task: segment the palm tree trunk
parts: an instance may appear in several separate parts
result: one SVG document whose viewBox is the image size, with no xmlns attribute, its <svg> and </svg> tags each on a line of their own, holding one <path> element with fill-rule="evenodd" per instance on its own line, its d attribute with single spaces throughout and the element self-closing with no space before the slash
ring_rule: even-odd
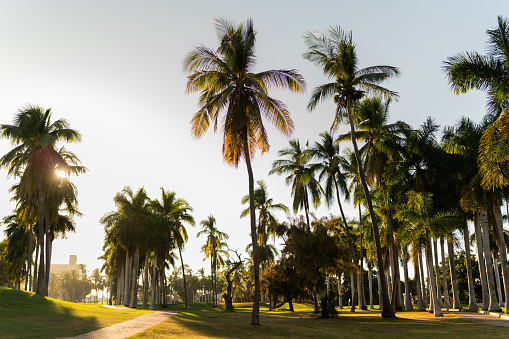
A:
<svg viewBox="0 0 509 339">
<path fill-rule="evenodd" d="M 377 278 L 378 284 L 378 292 L 379 308 L 378 308 L 379 310 L 383 309 L 383 300 L 382 296 L 381 281 L 380 276 L 384 274 L 383 271 L 381 274 L 379 270 L 378 273 L 378 280 Z"/>
<path fill-rule="evenodd" d="M 340 211 L 343 220 L 345 231 L 346 229 L 348 243 L 349 245 L 352 257 L 352 261 L 355 267 L 358 269 L 357 262 L 355 246 L 354 245 L 351 234 L 350 229 L 343 210 L 340 198 L 338 185 L 335 177 L 333 177 L 336 193 L 336 199 L 337 199 Z M 351 307 L 351 312 L 355 312 L 355 307 Z M 360 204 L 359 207 L 360 209 Z"/>
<path fill-rule="evenodd" d="M 249 185 L 250 218 L 251 226 L 251 234 L 253 257 L 254 283 L 254 296 L 251 320 L 251 325 L 259 325 L 259 313 L 260 291 L 259 262 L 259 254 L 257 238 L 256 221 L 254 197 L 254 178 L 251 163 L 247 133 L 247 126 L 244 126 L 242 132 L 244 152 L 244 156 L 248 173 Z"/>
<path fill-rule="evenodd" d="M 39 257 L 39 247 L 38 240 L 36 239 L 34 239 L 34 246 L 36 250 L 36 254 L 34 263 L 33 264 L 33 273 L 31 290 L 32 292 L 36 292 L 37 287 L 38 275 L 38 269 L 37 265 Z"/>
<path fill-rule="evenodd" d="M 488 310 L 491 312 L 500 312 L 501 310 L 500 306 L 497 299 L 495 282 L 493 270 L 489 240 L 488 220 L 487 216 L 485 212 L 481 210 L 480 215 L 481 226 L 482 234 L 482 239 L 484 254 L 485 264 L 488 280 L 488 288 L 490 301 Z"/>
<path fill-rule="evenodd" d="M 498 265 L 498 261 L 495 252 L 492 252 L 492 258 L 494 274 L 496 284 L 498 295 L 499 304 L 502 308 L 503 305 L 502 298 L 502 292 L 500 280 L 500 271 Z"/>
<path fill-rule="evenodd" d="M 154 310 L 156 309 L 155 305 L 156 305 L 155 301 L 156 297 L 156 285 L 157 265 L 157 256 L 155 252 L 154 251 L 153 261 L 152 274 L 151 279 L 152 277 L 151 299 L 149 310 Z"/>
<path fill-rule="evenodd" d="M 408 270 L 408 266 L 407 259 L 408 261 L 408 256 L 405 252 L 403 255 L 403 263 L 404 275 L 405 295 L 405 310 L 409 311 L 413 309 L 412 304 L 410 298 L 409 283 Z"/>
<path fill-rule="evenodd" d="M 45 250 L 44 246 L 45 246 L 44 236 L 45 232 L 44 223 L 44 194 L 43 190 L 42 185 L 39 185 L 39 202 L 38 207 L 39 229 L 38 233 L 39 237 L 38 240 L 40 251 L 39 265 L 38 269 L 37 282 L 36 293 L 39 294 L 44 295 L 45 288 L 44 284 L 45 280 Z"/>
<path fill-rule="evenodd" d="M 419 258 L 418 258 L 420 270 L 421 279 L 420 280 L 421 282 L 422 294 L 423 303 L 425 310 L 428 306 L 428 300 L 426 291 L 426 287 L 425 272 L 423 268 L 423 260 L 422 253 L 419 253 Z"/>
<path fill-rule="evenodd" d="M 442 272 L 444 300 L 444 305 L 448 308 L 452 307 L 451 306 L 450 299 L 448 289 L 447 278 L 447 274 L 445 256 L 445 246 L 444 242 L 445 242 L 444 238 L 441 238 L 441 242 L 440 244 L 441 248 L 442 262 Z"/>
<path fill-rule="evenodd" d="M 29 281 L 31 281 L 32 263 L 32 254 L 33 240 L 32 229 L 32 225 L 33 224 L 29 223 L 29 229 L 28 234 L 29 240 L 27 256 L 27 269 L 25 283 L 25 291 L 29 291 Z"/>
<path fill-rule="evenodd" d="M 433 313 L 435 317 L 439 317 L 443 315 L 437 296 L 437 292 L 436 283 L 433 271 L 433 259 L 431 251 L 433 245 L 433 241 L 431 235 L 427 236 L 429 243 L 425 250 L 426 252 L 426 260 L 428 268 L 428 277 L 430 285 L 429 284 L 430 296 L 431 301 L 432 299 L 433 309 Z"/>
<path fill-rule="evenodd" d="M 453 244 L 451 240 L 447 238 L 447 242 L 449 261 L 450 271 L 452 291 L 453 295 L 453 309 L 461 309 L 462 307 L 460 300 L 458 287 L 456 270 L 454 252 Z M 468 277 L 469 293 L 470 295 L 470 283 L 472 283 L 472 290 L 473 288 L 473 282 L 471 278 L 472 277 Z M 471 273 L 471 267 L 467 268 L 467 276 L 470 269 L 470 275 Z M 475 303 L 475 293 L 474 295 L 474 303 L 477 311 L 477 306 Z"/>
<path fill-rule="evenodd" d="M 401 311 L 402 307 L 401 303 L 399 299 L 400 291 L 400 282 L 399 265 L 399 261 L 398 250 L 395 242 L 393 228 L 393 216 L 392 209 L 388 207 L 387 212 L 387 223 L 391 249 L 391 260 L 393 283 L 392 287 L 391 306 L 397 311 Z"/>
<path fill-rule="evenodd" d="M 372 309 L 374 309 L 373 292 L 372 274 L 372 270 L 371 263 L 369 263 L 368 266 L 368 276 L 369 292 L 369 296 L 370 304 L 369 308 Z"/>
<path fill-rule="evenodd" d="M 338 284 L 338 293 L 339 309 L 343 309 L 343 285 L 341 281 L 342 277 L 342 272 L 340 272 L 337 280 Z"/>
<path fill-rule="evenodd" d="M 143 293 L 142 308 L 146 308 L 147 306 L 148 292 L 148 275 L 149 255 L 149 251 L 146 251 L 145 256 L 144 266 L 143 281 Z"/>
<path fill-rule="evenodd" d="M 350 274 L 351 286 L 351 312 L 354 312 L 355 310 L 355 301 L 356 291 L 354 274 L 351 270 Z"/>
<path fill-rule="evenodd" d="M 435 266 L 434 264 L 434 269 L 436 285 L 437 297 L 438 304 L 441 308 L 443 306 L 442 303 L 442 296 L 440 284 L 440 270 L 438 262 L 438 252 L 437 239 L 434 237 L 432 237 L 433 248 L 434 260 Z"/>
<path fill-rule="evenodd" d="M 132 308 L 136 308 L 137 304 L 137 289 L 138 281 L 139 259 L 139 249 L 137 245 L 134 255 L 134 259 L 132 274 L 131 294 L 129 307 Z"/>
<path fill-rule="evenodd" d="M 183 259 L 182 256 L 181 248 L 179 246 L 179 253 L 182 266 L 183 277 L 184 291 L 184 297 L 185 305 L 186 309 L 188 307 L 187 294 L 187 288 L 185 272 Z"/>
<path fill-rule="evenodd" d="M 500 204 L 494 202 L 494 213 L 495 217 L 496 225 L 498 235 L 499 251 L 501 265 L 503 278 L 503 285 L 505 300 L 505 313 L 507 314 L 509 313 L 509 309 L 507 306 L 507 300 L 509 293 L 509 269 L 507 259 L 507 247 L 505 242 Z"/>
<path fill-rule="evenodd" d="M 377 217 L 373 208 L 370 193 L 367 186 L 362 164 L 356 140 L 355 130 L 353 121 L 351 103 L 349 99 L 346 106 L 350 128 L 351 138 L 358 168 L 359 177 L 363 188 L 371 219 L 377 254 L 377 263 L 379 272 L 384 272 L 383 266 L 382 249 L 377 221 Z M 391 306 L 387 290 L 387 284 L 385 278 L 382 273 L 379 278 L 380 279 L 381 291 L 383 303 L 382 317 L 387 318 L 395 317 L 395 311 Z"/>
<path fill-rule="evenodd" d="M 214 293 L 214 253 L 212 253 L 211 260 L 211 286 L 212 296 Z M 215 307 L 214 298 L 212 298 L 212 307 Z"/>
<path fill-rule="evenodd" d="M 117 285 L 116 302 L 115 304 L 118 305 L 122 305 L 122 301 L 124 288 L 125 273 L 125 262 L 121 267 L 117 281 Z"/>
<path fill-rule="evenodd" d="M 124 274 L 125 276 L 124 281 L 123 300 L 123 304 L 125 307 L 129 307 L 130 297 L 130 280 L 132 268 L 131 262 L 132 263 L 131 259 L 129 255 L 129 250 L 126 250 L 126 257 L 125 270 Z"/>
<path fill-rule="evenodd" d="M 480 215 L 478 210 L 474 214 L 474 221 L 475 233 L 477 252 L 477 256 L 479 268 L 480 276 L 482 291 L 482 305 L 481 310 L 487 311 L 489 307 L 489 296 L 487 284 L 486 271 L 483 250 L 483 244 L 480 225 Z"/>
<path fill-rule="evenodd" d="M 424 306 L 423 299 L 420 275 L 419 260 L 418 254 L 417 256 L 413 258 L 414 268 L 414 278 L 416 282 L 417 296 L 417 311 L 425 311 L 426 307 Z"/>
</svg>

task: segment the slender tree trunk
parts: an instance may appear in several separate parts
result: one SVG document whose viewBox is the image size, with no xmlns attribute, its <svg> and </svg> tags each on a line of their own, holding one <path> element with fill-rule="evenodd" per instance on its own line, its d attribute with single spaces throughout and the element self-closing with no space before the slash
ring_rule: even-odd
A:
<svg viewBox="0 0 509 339">
<path fill-rule="evenodd" d="M 449 239 L 447 239 L 447 243 L 449 260 L 450 271 L 452 291 L 453 295 L 453 309 L 461 309 L 462 307 L 460 300 L 458 286 L 457 281 L 457 277 L 455 263 L 454 250 L 452 241 Z M 472 290 L 473 288 L 473 281 L 468 276 L 469 292 L 470 295 L 470 283 L 472 283 Z M 467 275 L 469 270 L 471 275 L 471 267 L 467 269 Z M 474 296 L 474 302 L 475 300 L 475 294 Z"/>
<path fill-rule="evenodd" d="M 490 250 L 489 237 L 488 222 L 486 213 L 482 210 L 480 213 L 482 236 L 485 264 L 488 280 L 488 288 L 490 300 L 489 307 L 489 312 L 500 312 L 501 310 L 496 293 L 496 289 Z"/>
<path fill-rule="evenodd" d="M 149 255 L 149 251 L 146 251 L 145 256 L 144 264 L 143 283 L 143 293 L 142 308 L 146 308 L 148 303 L 147 301 L 148 297 L 148 275 Z"/>
<path fill-rule="evenodd" d="M 492 252 L 492 258 L 494 274 L 496 285 L 497 290 L 498 294 L 499 305 L 502 307 L 503 306 L 502 297 L 502 292 L 500 278 L 500 271 L 498 267 L 498 262 L 497 257 L 495 254 L 495 252 Z"/>
<path fill-rule="evenodd" d="M 507 247 L 505 242 L 503 229 L 502 216 L 500 207 L 499 203 L 494 202 L 493 209 L 494 210 L 495 222 L 498 233 L 499 252 L 502 271 L 503 279 L 503 286 L 505 299 L 505 308 L 504 312 L 509 315 L 509 309 L 507 306 L 507 300 L 509 293 L 509 268 L 507 260 Z"/>
<path fill-rule="evenodd" d="M 351 102 L 348 99 L 346 106 L 350 128 L 351 138 L 358 168 L 359 175 L 368 206 L 372 223 L 373 233 L 375 241 L 377 256 L 377 263 L 379 272 L 384 272 L 383 265 L 382 251 L 378 226 L 377 221 L 377 217 L 373 208 L 370 193 L 368 189 L 362 164 L 356 140 L 356 136 L 352 114 Z M 380 279 L 383 304 L 382 317 L 387 318 L 395 317 L 395 310 L 391 307 L 385 278 L 382 273 L 379 278 Z"/>
<path fill-rule="evenodd" d="M 46 295 L 43 293 L 46 289 L 44 285 L 45 279 L 45 247 L 44 249 L 45 244 L 44 237 L 45 233 L 44 222 L 44 194 L 43 190 L 42 185 L 39 185 L 39 209 L 38 213 L 39 223 L 39 230 L 38 232 L 39 236 L 38 240 L 40 252 L 39 265 L 38 269 L 36 294 Z"/>
<path fill-rule="evenodd" d="M 417 296 L 417 311 L 425 311 L 426 309 L 423 302 L 423 297 L 422 292 L 421 281 L 420 276 L 421 276 L 420 272 L 419 263 L 419 259 L 418 255 L 416 255 L 418 256 L 413 258 L 414 268 L 414 278 L 416 282 Z"/>
<path fill-rule="evenodd" d="M 30 286 L 29 282 L 31 281 L 32 263 L 32 256 L 33 254 L 32 252 L 33 242 L 32 225 L 33 224 L 29 223 L 29 228 L 28 235 L 29 239 L 27 257 L 27 268 L 25 284 L 25 291 L 29 291 Z"/>
<path fill-rule="evenodd" d="M 428 277 L 430 285 L 429 287 L 430 293 L 430 299 L 432 300 L 433 308 L 433 313 L 435 317 L 439 317 L 443 315 L 440 305 L 437 299 L 437 291 L 435 279 L 433 272 L 433 259 L 431 251 L 433 244 L 431 235 L 427 236 L 429 243 L 426 249 L 426 260 L 428 268 Z"/>
<path fill-rule="evenodd" d="M 117 290 L 116 305 L 122 305 L 122 301 L 124 288 L 125 273 L 125 262 L 121 267 L 117 281 Z"/>
<path fill-rule="evenodd" d="M 400 284 L 399 259 L 398 250 L 394 237 L 393 224 L 393 215 L 392 208 L 387 208 L 387 223 L 390 242 L 391 250 L 391 265 L 393 265 L 392 278 L 393 276 L 393 284 L 391 302 L 391 306 L 397 311 L 402 311 L 403 309 L 401 304 L 401 300 L 399 300 L 399 296 L 401 295 L 400 290 L 401 287 Z"/>
<path fill-rule="evenodd" d="M 441 238 L 440 247 L 441 247 L 442 265 L 442 277 L 443 281 L 444 301 L 444 306 L 448 308 L 450 308 L 451 307 L 450 298 L 448 290 L 447 277 L 446 263 L 445 258 L 445 249 L 444 238 Z"/>
<path fill-rule="evenodd" d="M 259 325 L 259 313 L 260 291 L 259 262 L 259 254 L 257 238 L 256 221 L 254 197 L 254 182 L 253 171 L 252 171 L 248 139 L 247 134 L 247 126 L 243 126 L 242 134 L 244 146 L 244 156 L 248 173 L 249 183 L 250 218 L 251 228 L 251 233 L 253 260 L 254 282 L 254 296 L 251 320 L 251 325 Z"/>
<path fill-rule="evenodd" d="M 124 285 L 123 304 L 126 308 L 127 307 L 129 306 L 130 298 L 130 280 L 132 269 L 132 261 L 129 255 L 129 251 L 127 249 L 126 254 L 126 260 L 124 276 L 125 275 Z"/>
<path fill-rule="evenodd" d="M 378 280 L 377 278 L 378 284 L 378 294 L 379 306 L 379 310 L 382 309 L 383 311 L 383 301 L 381 285 L 381 281 L 380 276 L 384 274 L 383 271 L 381 274 L 379 270 L 378 273 Z"/>
<path fill-rule="evenodd" d="M 149 310 L 154 310 L 156 309 L 155 304 L 156 306 L 155 298 L 156 300 L 156 285 L 157 265 L 157 256 L 155 252 L 154 251 L 153 261 L 152 274 L 151 279 L 152 277 L 151 299 Z"/>
<path fill-rule="evenodd" d="M 336 193 L 336 197 L 340 211 L 343 220 L 345 231 L 346 229 L 348 243 L 349 245 L 352 257 L 352 261 L 355 267 L 361 271 L 358 267 L 357 263 L 359 262 L 357 260 L 355 246 L 353 242 L 349 226 L 343 210 L 340 198 L 338 185 L 337 181 L 335 177 L 333 177 L 333 181 L 335 186 Z M 352 305 L 351 312 L 355 312 L 355 309 Z M 360 209 L 360 204 L 359 207 Z"/>
<path fill-rule="evenodd" d="M 410 311 L 408 310 L 413 310 L 413 307 L 410 298 L 409 284 L 408 269 L 408 262 L 407 264 L 408 258 L 408 256 L 405 252 L 403 255 L 403 263 L 404 275 L 405 295 L 405 310 Z"/>
<path fill-rule="evenodd" d="M 373 292 L 372 272 L 372 269 L 371 264 L 368 264 L 368 276 L 369 292 L 369 296 L 370 304 L 369 309 L 374 309 Z"/>
<path fill-rule="evenodd" d="M 360 236 L 360 254 L 359 252 L 360 259 L 358 284 L 359 288 L 358 287 L 359 293 L 359 308 L 363 310 L 367 310 L 366 302 L 365 298 L 364 287 L 363 260 L 364 256 L 363 243 L 363 234 L 361 231 Z M 358 207 L 359 211 L 359 221 L 362 229 L 361 207 L 359 203 Z"/>
<path fill-rule="evenodd" d="M 134 254 L 132 276 L 131 292 L 129 308 L 136 308 L 137 304 L 137 288 L 138 282 L 139 260 L 139 250 L 138 246 L 137 246 Z"/>
<path fill-rule="evenodd" d="M 355 310 L 355 295 L 356 297 L 355 277 L 354 279 L 355 274 L 352 272 L 350 272 L 351 288 L 351 312 L 354 312 Z"/>
<path fill-rule="evenodd" d="M 37 288 L 38 274 L 38 268 L 37 264 L 39 259 L 39 250 L 40 248 L 37 239 L 35 239 L 34 244 L 34 246 L 36 250 L 36 255 L 35 260 L 33 264 L 33 273 L 31 290 L 32 292 L 36 292 Z"/>
<path fill-rule="evenodd" d="M 338 284 L 338 293 L 339 305 L 339 309 L 343 309 L 343 285 L 341 281 L 342 277 L 342 272 L 340 272 L 337 280 Z"/>
<path fill-rule="evenodd" d="M 184 297 L 185 305 L 186 309 L 188 307 L 187 294 L 187 288 L 185 272 L 183 259 L 181 249 L 179 246 L 179 253 L 182 266 L 183 275 L 184 293 Z"/>
<path fill-rule="evenodd" d="M 434 256 L 434 263 L 435 263 L 434 267 L 435 279 L 436 283 L 437 299 L 439 306 L 442 307 L 443 305 L 442 300 L 442 296 L 440 284 L 440 270 L 438 260 L 438 252 L 437 239 L 433 237 L 432 239 Z"/>
<path fill-rule="evenodd" d="M 46 220 L 45 225 L 45 237 L 46 263 L 45 273 L 44 290 L 44 295 L 48 297 L 49 280 L 51 261 L 51 240 L 50 223 L 49 216 Z"/>
<path fill-rule="evenodd" d="M 480 276 L 482 291 L 482 310 L 487 311 L 489 307 L 489 303 L 490 299 L 488 291 L 486 272 L 485 262 L 484 257 L 483 244 L 480 225 L 480 215 L 479 211 L 474 213 L 474 221 L 475 233 L 477 252 L 477 256 L 479 268 Z"/>
<path fill-rule="evenodd" d="M 212 251 L 211 264 L 211 293 L 213 297 L 214 294 L 214 290 L 215 292 L 214 285 L 214 250 Z M 212 298 L 212 307 L 216 307 L 215 306 L 214 298 Z"/>
<path fill-rule="evenodd" d="M 422 257 L 422 253 L 419 253 L 419 260 L 418 258 L 419 263 L 421 278 L 422 295 L 424 308 L 426 309 L 428 306 L 428 299 L 426 291 L 426 287 L 425 272 L 423 268 L 423 262 L 424 258 Z"/>
</svg>

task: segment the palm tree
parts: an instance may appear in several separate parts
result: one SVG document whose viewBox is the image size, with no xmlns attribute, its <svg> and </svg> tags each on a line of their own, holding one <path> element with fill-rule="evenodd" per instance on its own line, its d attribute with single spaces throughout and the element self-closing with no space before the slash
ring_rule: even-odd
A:
<svg viewBox="0 0 509 339">
<path fill-rule="evenodd" d="M 308 105 L 308 110 L 313 110 L 318 103 L 332 96 L 337 106 L 333 127 L 337 126 L 347 115 L 350 126 L 351 138 L 362 185 L 371 217 L 377 251 L 377 255 L 379 271 L 382 272 L 382 254 L 378 226 L 366 180 L 356 140 L 356 134 L 352 111 L 353 105 L 367 93 L 373 93 L 388 97 L 397 97 L 396 93 L 378 85 L 393 76 L 399 76 L 399 70 L 391 66 L 375 66 L 359 69 L 357 56 L 352 38 L 352 32 L 346 33 L 338 26 L 329 28 L 326 34 L 322 34 L 309 32 L 305 37 L 305 41 L 309 49 L 303 57 L 321 68 L 326 76 L 334 81 L 315 88 Z M 380 275 L 383 299 L 383 317 L 395 317 L 395 312 L 390 306 L 385 278 Z"/>
<path fill-rule="evenodd" d="M 262 264 L 262 272 L 264 269 L 264 265 L 270 260 L 270 248 L 267 243 L 269 235 L 275 239 L 275 227 L 279 224 L 272 211 L 282 211 L 287 213 L 288 209 L 286 205 L 278 203 L 274 203 L 272 198 L 269 198 L 268 193 L 267 186 L 263 180 L 257 181 L 258 187 L 254 190 L 255 200 L 255 207 L 258 212 L 258 227 L 257 231 L 259 248 L 265 250 L 264 260 L 261 260 Z M 249 207 L 241 212 L 241 218 L 246 216 L 251 212 Z M 247 195 L 242 198 L 242 204 L 245 204 L 249 202 L 249 195 Z"/>
<path fill-rule="evenodd" d="M 242 158 L 246 161 L 249 181 L 251 238 L 252 238 L 255 288 L 251 324 L 255 325 L 259 324 L 259 303 L 260 299 L 259 266 L 254 198 L 254 179 L 251 164 L 251 160 L 258 148 L 263 153 L 269 150 L 267 133 L 263 125 L 262 115 L 274 124 L 279 131 L 286 135 L 290 135 L 293 129 L 293 122 L 284 103 L 269 96 L 267 92 L 269 86 L 287 88 L 293 91 L 302 92 L 305 86 L 303 78 L 296 70 L 271 70 L 253 74 L 255 63 L 254 49 L 256 33 L 251 18 L 238 26 L 228 21 L 216 19 L 216 28 L 219 45 L 216 51 L 204 46 L 196 47 L 184 60 L 185 71 L 189 73 L 186 93 L 201 92 L 199 103 L 201 107 L 192 119 L 192 133 L 197 138 L 201 137 L 213 122 L 216 131 L 220 113 L 225 112 L 223 123 L 223 158 L 227 163 L 236 167 Z"/>
<path fill-rule="evenodd" d="M 310 229 L 309 208 L 309 200 L 311 199 L 315 207 L 319 205 L 322 192 L 319 182 L 314 176 L 317 166 L 309 164 L 311 153 L 301 147 L 299 139 L 289 141 L 289 147 L 279 151 L 279 156 L 284 158 L 274 161 L 272 165 L 272 169 L 269 174 L 277 173 L 278 175 L 285 174 L 289 175 L 284 179 L 287 185 L 292 184 L 293 208 L 294 214 L 300 209 L 304 209 L 308 229 Z"/>
<path fill-rule="evenodd" d="M 486 91 L 488 95 L 488 104 L 493 114 L 499 112 L 507 107 L 509 96 L 509 21 L 501 16 L 498 16 L 498 25 L 496 28 L 487 30 L 488 39 L 487 44 L 488 55 L 482 55 L 476 52 L 464 52 L 448 58 L 443 64 L 443 69 L 446 73 L 447 78 L 452 91 L 456 94 L 462 94 L 474 89 Z"/>
<path fill-rule="evenodd" d="M 171 238 L 174 243 L 174 247 L 178 248 L 180 258 L 181 262 L 183 275 L 185 308 L 187 308 L 187 288 L 182 251 L 188 239 L 187 232 L 183 223 L 187 223 L 194 227 L 195 223 L 193 216 L 188 213 L 192 212 L 192 207 L 184 200 L 176 197 L 176 192 L 167 192 L 161 187 L 162 193 L 161 201 L 157 200 L 157 199 L 151 203 L 151 207 L 158 216 L 162 218 L 164 224 L 171 234 Z"/>
<path fill-rule="evenodd" d="M 216 271 L 219 264 L 223 265 L 221 254 L 228 254 L 223 248 L 227 246 L 224 241 L 230 237 L 225 233 L 216 228 L 216 219 L 211 215 L 206 219 L 201 221 L 200 224 L 204 229 L 197 233 L 197 237 L 203 234 L 207 236 L 206 243 L 202 247 L 202 252 L 204 252 L 206 257 L 211 259 L 212 290 L 214 295 L 213 300 L 213 306 L 217 307 L 216 292 L 216 288 L 217 284 L 216 279 Z"/>
<path fill-rule="evenodd" d="M 38 242 L 40 250 L 38 279 L 36 293 L 47 295 L 49 273 L 47 270 L 49 266 L 48 256 L 50 252 L 49 243 L 49 225 L 45 224 L 46 210 L 45 201 L 47 197 L 49 188 L 56 178 L 55 171 L 58 167 L 62 167 L 75 174 L 83 173 L 86 169 L 81 166 L 69 167 L 64 158 L 56 149 L 56 145 L 60 142 L 72 142 L 82 140 L 79 132 L 69 128 L 69 124 L 63 118 L 51 123 L 51 109 L 43 109 L 42 107 L 29 105 L 20 109 L 16 115 L 12 125 L 5 124 L 1 125 L 1 133 L 2 137 L 10 139 L 15 147 L 0 159 L 0 166 L 7 167 L 9 176 L 21 178 L 23 194 L 33 207 L 38 210 Z M 77 157 L 73 156 L 74 161 L 79 164 Z"/>
</svg>

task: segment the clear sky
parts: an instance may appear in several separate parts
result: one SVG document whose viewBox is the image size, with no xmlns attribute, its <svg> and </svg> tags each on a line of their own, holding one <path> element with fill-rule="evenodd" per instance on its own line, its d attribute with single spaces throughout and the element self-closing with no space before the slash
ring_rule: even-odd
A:
<svg viewBox="0 0 509 339">
<path fill-rule="evenodd" d="M 385 85 L 400 94 L 400 100 L 391 105 L 391 121 L 402 120 L 416 127 L 431 115 L 441 126 L 454 124 L 463 114 L 478 122 L 485 112 L 485 94 L 476 92 L 456 97 L 449 89 L 440 66 L 447 57 L 463 51 L 485 51 L 486 29 L 495 27 L 498 15 L 508 16 L 509 3 L 501 0 L 423 1 L 346 1 L 342 0 L 322 1 L 254 1 L 86 0 L 23 0 L 11 1 L 1 0 L 0 8 L 0 123 L 11 123 L 16 111 L 27 103 L 53 109 L 53 119 L 64 118 L 83 135 L 82 143 L 68 145 L 90 171 L 72 179 L 79 189 L 79 206 L 84 216 L 76 219 L 77 232 L 54 242 L 52 263 L 67 263 L 70 253 L 91 269 L 99 267 L 104 234 L 99 218 L 114 209 L 113 196 L 128 184 L 134 191 L 144 186 L 153 200 L 160 196 L 160 187 L 174 191 L 192 205 L 197 224 L 211 214 L 216 217 L 219 228 L 230 235 L 229 247 L 243 250 L 250 241 L 248 218 L 238 219 L 242 210 L 241 199 L 248 191 L 247 173 L 244 162 L 237 169 L 226 166 L 221 157 L 221 135 L 209 132 L 197 142 L 191 137 L 189 121 L 197 108 L 198 94 L 185 95 L 186 76 L 182 69 L 183 57 L 196 45 L 218 46 L 212 19 L 218 17 L 240 22 L 251 16 L 257 33 L 258 72 L 269 69 L 296 68 L 307 79 L 308 89 L 305 95 L 279 91 L 270 92 L 287 104 L 295 122 L 294 138 L 313 141 L 331 125 L 334 109 L 333 103 L 321 104 L 312 114 L 305 110 L 312 88 L 327 81 L 319 69 L 302 58 L 305 47 L 302 36 L 309 30 L 325 31 L 329 25 L 340 25 L 346 30 L 352 30 L 361 67 L 385 64 L 401 68 L 401 76 Z M 292 199 L 282 177 L 267 175 L 278 151 L 288 145 L 288 138 L 281 136 L 267 123 L 271 148 L 269 153 L 256 155 L 253 164 L 255 180 L 264 179 L 274 200 L 291 206 Z M 189 229 L 189 239 L 183 260 L 194 269 L 210 267 L 199 250 L 205 239 L 196 239 L 200 225 Z M 6 179 L 6 170 L 0 170 L 0 217 L 8 215 L 14 206 L 7 191 L 14 181 Z M 318 217 L 339 211 L 321 206 L 315 213 Z M 5 140 L 0 140 L 0 155 L 5 154 L 12 146 Z M 356 216 L 351 206 L 346 209 L 350 217 Z"/>
</svg>

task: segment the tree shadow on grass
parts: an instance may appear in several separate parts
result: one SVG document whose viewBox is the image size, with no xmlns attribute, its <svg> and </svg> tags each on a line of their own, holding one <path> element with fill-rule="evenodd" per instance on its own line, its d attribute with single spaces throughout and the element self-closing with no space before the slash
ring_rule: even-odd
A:
<svg viewBox="0 0 509 339">
<path fill-rule="evenodd" d="M 0 337 L 5 338 L 50 338 L 74 336 L 101 328 L 93 314 L 87 315 L 80 311 L 78 305 L 63 302 L 32 293 L 8 289 L 4 288 L 0 288 L 0 326 L 1 332 Z"/>
</svg>

